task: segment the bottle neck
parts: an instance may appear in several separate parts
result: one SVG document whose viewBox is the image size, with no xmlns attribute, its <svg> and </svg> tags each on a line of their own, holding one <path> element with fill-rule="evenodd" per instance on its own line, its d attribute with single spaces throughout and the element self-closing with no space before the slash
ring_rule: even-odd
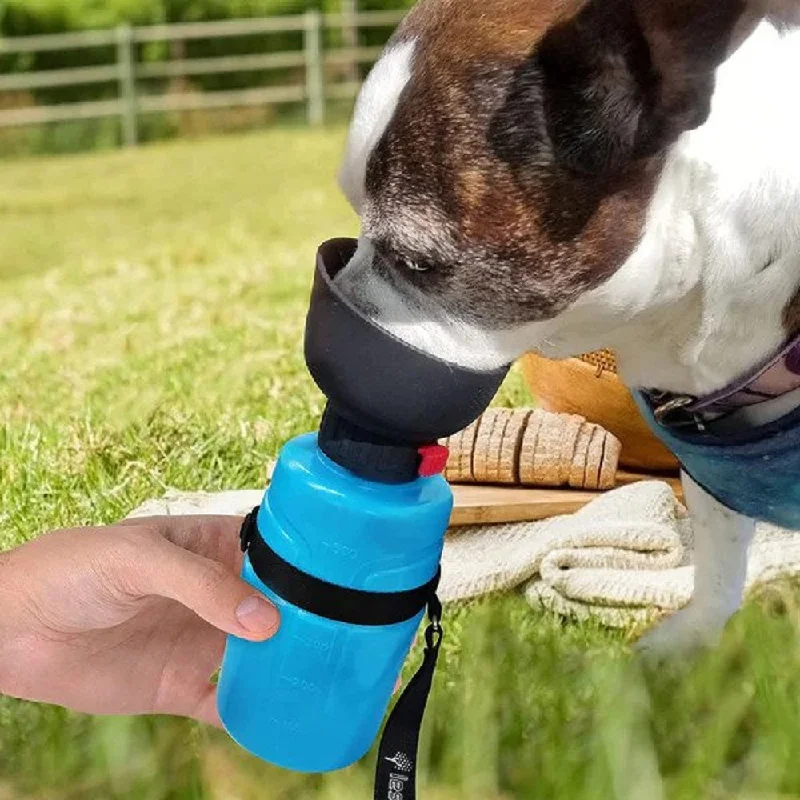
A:
<svg viewBox="0 0 800 800">
<path fill-rule="evenodd" d="M 329 403 L 323 415 L 318 436 L 318 447 L 332 461 L 363 479 L 386 484 L 408 483 L 416 480 L 419 474 L 420 456 L 416 445 L 397 441 L 374 433 L 358 425 L 337 411 Z"/>
</svg>

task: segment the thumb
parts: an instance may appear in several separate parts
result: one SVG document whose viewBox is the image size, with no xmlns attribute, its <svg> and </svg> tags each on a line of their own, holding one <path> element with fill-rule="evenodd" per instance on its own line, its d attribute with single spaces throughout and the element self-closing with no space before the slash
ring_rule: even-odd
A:
<svg viewBox="0 0 800 800">
<path fill-rule="evenodd" d="M 159 553 L 144 553 L 134 582 L 137 593 L 167 597 L 181 603 L 216 628 L 239 637 L 256 641 L 267 639 L 276 633 L 280 623 L 280 617 L 277 608 L 255 589 L 219 562 L 195 554 L 159 537 L 156 542 Z"/>
</svg>

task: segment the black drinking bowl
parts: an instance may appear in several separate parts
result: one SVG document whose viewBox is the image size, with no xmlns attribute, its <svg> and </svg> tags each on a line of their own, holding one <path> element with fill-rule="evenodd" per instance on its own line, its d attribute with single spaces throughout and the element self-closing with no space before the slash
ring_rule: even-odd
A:
<svg viewBox="0 0 800 800">
<path fill-rule="evenodd" d="M 376 435 L 400 442 L 419 444 L 429 443 L 457 432 L 476 419 L 490 403 L 508 372 L 508 366 L 484 373 L 437 359 L 399 340 L 364 316 L 345 299 L 334 282 L 336 274 L 349 263 L 358 246 L 355 239 L 334 239 L 323 244 L 319 249 L 305 337 L 305 357 L 311 375 L 338 414 Z"/>
</svg>

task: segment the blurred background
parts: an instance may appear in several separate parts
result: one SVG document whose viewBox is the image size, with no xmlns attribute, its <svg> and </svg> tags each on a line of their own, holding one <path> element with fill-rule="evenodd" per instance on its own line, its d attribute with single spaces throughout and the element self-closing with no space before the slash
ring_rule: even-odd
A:
<svg viewBox="0 0 800 800">
<path fill-rule="evenodd" d="M 84 150 L 224 131 L 232 131 L 301 120 L 319 126 L 329 114 L 340 119 L 347 111 L 363 75 L 402 16 L 407 0 L 118 0 L 2 0 L 0 14 L 0 147 L 5 155 Z"/>
<path fill-rule="evenodd" d="M 2 0 L 0 12 L 0 550 L 56 527 L 113 521 L 169 489 L 261 488 L 270 462 L 285 439 L 316 427 L 323 404 L 302 363 L 301 337 L 315 250 L 322 239 L 358 233 L 357 221 L 336 190 L 335 176 L 356 88 L 403 11 L 396 0 L 66 0 Z M 627 649 L 624 635 L 532 610 L 516 595 L 468 605 L 449 612 L 444 656 L 422 742 L 422 796 L 428 800 L 722 798 L 800 797 L 800 685 L 797 594 L 786 589 L 749 606 L 735 621 L 720 649 L 683 668 L 644 674 Z M 179 719 L 90 718 L 0 697 L 0 800 L 190 800 L 333 800 L 371 797 L 372 760 L 334 776 L 306 777 L 279 772 L 243 754 L 222 734 Z M 496 403 L 531 404 L 521 376 L 513 370 Z"/>
</svg>

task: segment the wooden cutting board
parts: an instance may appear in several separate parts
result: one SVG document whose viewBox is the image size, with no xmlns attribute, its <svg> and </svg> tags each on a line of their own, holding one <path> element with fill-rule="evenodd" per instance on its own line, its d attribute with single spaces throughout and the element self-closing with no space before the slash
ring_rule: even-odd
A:
<svg viewBox="0 0 800 800">
<path fill-rule="evenodd" d="M 568 489 L 507 487 L 503 486 L 465 484 L 452 486 L 455 503 L 450 525 L 458 526 L 541 520 L 563 514 L 574 513 L 604 492 Z M 645 480 L 660 480 L 669 483 L 679 500 L 683 500 L 680 481 L 677 477 L 617 472 L 617 487 Z"/>
</svg>

